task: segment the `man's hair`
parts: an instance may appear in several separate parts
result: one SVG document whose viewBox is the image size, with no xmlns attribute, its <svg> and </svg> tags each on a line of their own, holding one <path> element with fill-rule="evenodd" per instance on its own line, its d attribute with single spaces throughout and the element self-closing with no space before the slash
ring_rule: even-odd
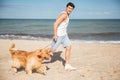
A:
<svg viewBox="0 0 120 80">
<path fill-rule="evenodd" d="M 75 6 L 72 2 L 68 2 L 70 3 L 67 3 L 66 7 L 70 6 L 73 7 L 74 10 Z"/>
</svg>

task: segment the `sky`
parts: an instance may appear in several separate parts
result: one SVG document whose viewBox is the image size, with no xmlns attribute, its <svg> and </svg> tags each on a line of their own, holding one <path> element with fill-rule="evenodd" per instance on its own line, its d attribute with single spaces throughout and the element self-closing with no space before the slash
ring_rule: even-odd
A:
<svg viewBox="0 0 120 80">
<path fill-rule="evenodd" d="M 67 2 L 73 2 L 75 4 L 75 8 L 71 14 L 70 17 L 72 19 L 120 19 L 120 0 L 0 0 L 0 18 L 5 18 L 22 19 L 53 19 L 57 18 L 57 17 L 61 11 L 65 10 Z"/>
</svg>

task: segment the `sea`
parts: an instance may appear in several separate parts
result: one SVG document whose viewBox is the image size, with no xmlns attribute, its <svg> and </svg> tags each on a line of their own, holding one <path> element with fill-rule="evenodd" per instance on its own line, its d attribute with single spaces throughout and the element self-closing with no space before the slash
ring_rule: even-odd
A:
<svg viewBox="0 0 120 80">
<path fill-rule="evenodd" d="M 120 43 L 120 19 L 70 19 L 70 20 L 67 31 L 68 33 L 69 38 L 73 41 L 78 41 L 95 42 L 103 42 Z M 55 21 L 55 19 L 0 19 L 0 39 L 9 39 L 11 40 L 15 39 L 24 40 L 36 40 L 51 41 L 53 36 L 53 25 Z"/>
</svg>

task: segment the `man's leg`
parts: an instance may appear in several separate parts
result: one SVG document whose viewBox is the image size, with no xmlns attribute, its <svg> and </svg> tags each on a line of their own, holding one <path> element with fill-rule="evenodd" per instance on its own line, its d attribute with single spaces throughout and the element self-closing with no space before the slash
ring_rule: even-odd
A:
<svg viewBox="0 0 120 80">
<path fill-rule="evenodd" d="M 72 45 L 66 47 L 65 55 L 65 59 L 67 65 L 68 64 L 70 63 L 70 56 L 71 50 L 71 46 Z"/>
<path fill-rule="evenodd" d="M 65 56 L 65 62 L 66 60 L 65 65 L 65 70 L 75 70 L 77 68 L 72 67 L 70 64 L 70 60 L 71 48 L 73 46 L 70 45 L 66 47 Z"/>
<path fill-rule="evenodd" d="M 66 60 L 65 66 L 65 70 L 75 70 L 77 68 L 72 67 L 70 64 L 70 59 L 71 49 L 71 45 L 66 47 L 65 56 L 65 62 Z"/>
<path fill-rule="evenodd" d="M 58 36 L 58 37 L 57 41 L 54 41 L 53 39 L 52 43 L 51 50 L 54 52 L 62 42 L 63 38 L 62 36 Z"/>
</svg>

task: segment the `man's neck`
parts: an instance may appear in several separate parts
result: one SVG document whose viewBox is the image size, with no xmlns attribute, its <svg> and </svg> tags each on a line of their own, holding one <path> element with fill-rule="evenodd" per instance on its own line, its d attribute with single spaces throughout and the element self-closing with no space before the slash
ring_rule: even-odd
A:
<svg viewBox="0 0 120 80">
<path fill-rule="evenodd" d="M 67 13 L 66 9 L 65 11 L 69 17 L 69 15 L 71 14 Z"/>
</svg>

